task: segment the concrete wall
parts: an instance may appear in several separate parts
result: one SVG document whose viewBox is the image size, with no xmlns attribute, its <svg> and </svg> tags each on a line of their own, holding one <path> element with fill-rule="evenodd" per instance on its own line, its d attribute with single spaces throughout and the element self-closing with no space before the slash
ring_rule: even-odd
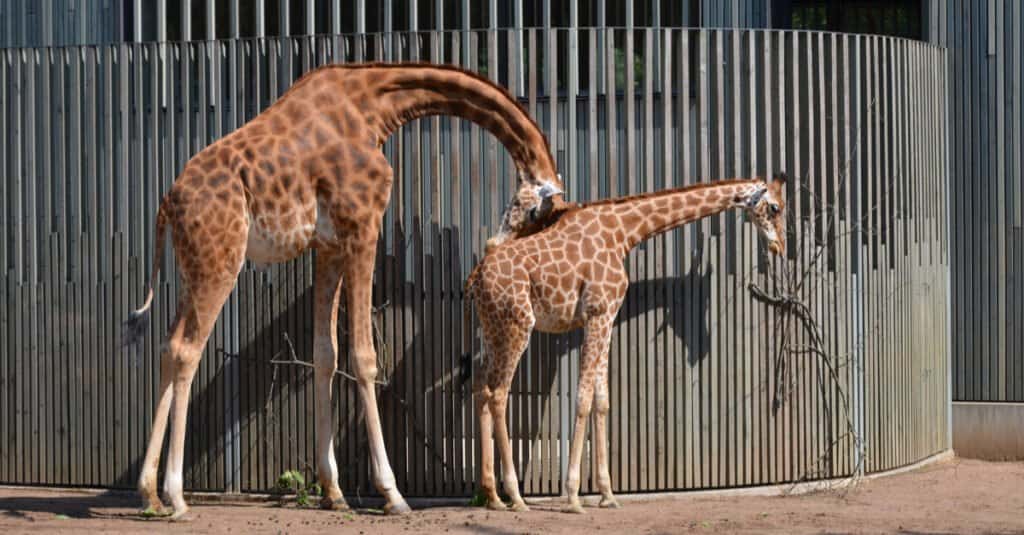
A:
<svg viewBox="0 0 1024 535">
<path fill-rule="evenodd" d="M 1024 403 L 954 402 L 953 407 L 953 446 L 957 455 L 962 457 L 992 460 L 1024 460 Z"/>
</svg>

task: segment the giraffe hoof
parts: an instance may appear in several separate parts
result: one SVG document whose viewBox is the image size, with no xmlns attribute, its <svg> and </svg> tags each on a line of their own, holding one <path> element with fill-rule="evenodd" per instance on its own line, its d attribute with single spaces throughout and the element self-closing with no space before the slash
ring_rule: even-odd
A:
<svg viewBox="0 0 1024 535">
<path fill-rule="evenodd" d="M 337 498 L 332 498 L 325 496 L 320 501 L 320 507 L 325 510 L 342 511 L 350 511 L 351 509 L 347 502 L 343 497 Z"/>
<path fill-rule="evenodd" d="M 524 502 L 520 501 L 512 504 L 511 510 L 515 512 L 528 512 L 529 508 Z"/>
<path fill-rule="evenodd" d="M 604 508 L 618 509 L 622 507 L 615 497 L 603 497 L 599 503 L 599 507 Z"/>
<path fill-rule="evenodd" d="M 168 520 L 172 522 L 190 522 L 194 520 L 194 515 L 190 514 L 190 509 L 186 508 L 179 511 L 175 510 L 173 514 L 168 517 Z"/>
<path fill-rule="evenodd" d="M 580 503 L 571 503 L 561 510 L 566 513 L 579 514 L 585 514 L 585 511 Z"/>
<path fill-rule="evenodd" d="M 389 503 L 385 505 L 383 510 L 386 515 L 400 515 L 405 514 L 411 512 L 411 509 L 404 499 L 393 503 Z"/>
<path fill-rule="evenodd" d="M 497 501 L 487 501 L 486 507 L 491 510 L 502 511 L 506 511 L 508 508 L 504 502 L 499 500 Z"/>
</svg>

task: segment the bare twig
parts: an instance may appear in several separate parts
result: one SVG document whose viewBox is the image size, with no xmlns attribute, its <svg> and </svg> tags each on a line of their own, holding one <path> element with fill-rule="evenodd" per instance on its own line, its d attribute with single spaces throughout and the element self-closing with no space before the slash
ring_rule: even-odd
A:
<svg viewBox="0 0 1024 535">
<path fill-rule="evenodd" d="M 287 333 L 282 333 L 290 355 L 290 359 L 282 359 L 272 358 L 269 362 L 275 365 L 296 365 L 313 369 L 316 368 L 315 364 L 300 360 L 297 356 L 293 346 Z M 358 382 L 356 377 L 340 369 L 335 369 L 334 374 L 350 380 L 354 382 Z M 375 385 L 388 386 L 388 382 L 378 380 L 374 380 Z"/>
</svg>

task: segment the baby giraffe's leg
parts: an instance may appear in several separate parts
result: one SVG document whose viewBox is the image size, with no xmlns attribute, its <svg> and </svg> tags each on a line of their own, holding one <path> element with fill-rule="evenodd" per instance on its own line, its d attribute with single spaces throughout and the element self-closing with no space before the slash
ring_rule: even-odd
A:
<svg viewBox="0 0 1024 535">
<path fill-rule="evenodd" d="M 577 414 L 570 453 L 566 485 L 568 504 L 564 511 L 575 513 L 584 513 L 578 494 L 579 488 L 583 445 L 586 434 L 586 423 L 590 413 L 596 379 L 600 360 L 606 357 L 614 314 L 604 314 L 589 318 L 585 326 L 584 343 L 582 352 L 580 377 L 577 395 Z"/>
<path fill-rule="evenodd" d="M 496 481 L 494 472 L 493 425 L 490 400 L 493 396 L 493 392 L 487 384 L 485 379 L 481 378 L 474 381 L 474 394 L 478 418 L 478 424 L 480 436 L 480 465 L 481 469 L 480 480 L 480 487 L 485 496 L 488 508 L 505 508 L 496 491 Z"/>
<path fill-rule="evenodd" d="M 602 495 L 599 506 L 605 508 L 616 508 L 621 507 L 612 492 L 609 470 L 608 457 L 607 424 L 607 417 L 609 410 L 608 375 L 608 356 L 606 347 L 604 354 L 598 364 L 598 369 L 595 380 L 594 409 L 596 413 L 593 439 L 598 471 L 597 480 L 597 486 Z"/>
<path fill-rule="evenodd" d="M 494 419 L 495 438 L 500 452 L 503 472 L 503 486 L 512 503 L 512 510 L 517 511 L 527 511 L 528 509 L 520 494 L 516 468 L 513 461 L 512 448 L 507 423 L 507 406 L 510 388 L 517 365 L 528 344 L 532 328 L 517 328 L 505 333 L 506 342 L 503 356 L 496 361 L 503 364 L 497 374 L 499 383 L 491 398 L 491 412 Z"/>
<path fill-rule="evenodd" d="M 511 378 L 520 357 L 528 341 L 532 325 L 505 324 L 492 316 L 478 304 L 480 314 L 485 354 L 482 368 L 474 381 L 474 391 L 479 421 L 481 452 L 481 471 L 480 486 L 485 495 L 488 508 L 502 510 L 507 509 L 497 493 L 494 471 L 494 438 L 497 438 L 503 464 L 505 489 L 512 499 L 515 510 L 525 510 L 526 506 L 519 493 L 515 468 L 512 462 L 511 451 L 505 419 L 505 411 Z"/>
</svg>

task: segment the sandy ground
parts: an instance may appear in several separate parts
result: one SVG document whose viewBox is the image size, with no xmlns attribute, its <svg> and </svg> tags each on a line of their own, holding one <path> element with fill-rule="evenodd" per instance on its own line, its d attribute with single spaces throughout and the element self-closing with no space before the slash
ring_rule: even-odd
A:
<svg viewBox="0 0 1024 535">
<path fill-rule="evenodd" d="M 587 509 L 585 516 L 560 513 L 561 501 L 534 501 L 530 513 L 496 512 L 479 508 L 450 506 L 422 508 L 402 517 L 384 517 L 374 510 L 362 510 L 349 513 L 282 507 L 275 504 L 194 505 L 191 521 L 173 523 L 162 520 L 142 520 L 137 513 L 137 500 L 128 493 L 97 495 L 42 489 L 0 489 L 0 532 L 5 535 L 12 533 L 302 533 L 306 532 L 383 533 L 628 533 L 634 535 L 650 533 L 1024 533 L 1024 463 L 995 463 L 953 459 L 894 476 L 865 481 L 849 492 L 830 491 L 796 496 L 760 496 L 702 497 L 693 494 L 625 502 L 621 510 Z"/>
</svg>

